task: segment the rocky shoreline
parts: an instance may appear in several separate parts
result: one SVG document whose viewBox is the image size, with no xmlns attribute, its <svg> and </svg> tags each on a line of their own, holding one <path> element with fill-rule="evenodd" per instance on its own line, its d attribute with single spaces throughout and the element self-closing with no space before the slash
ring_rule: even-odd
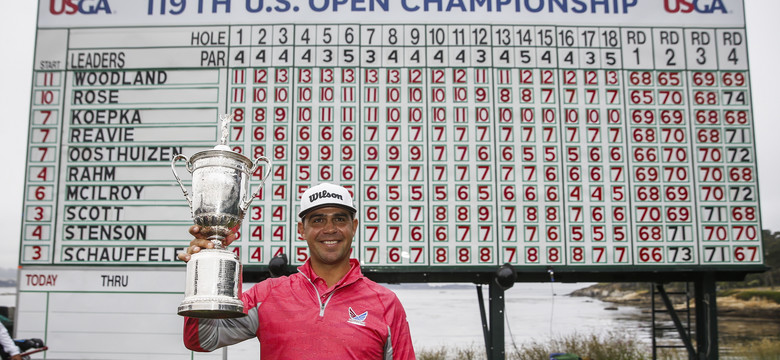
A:
<svg viewBox="0 0 780 360">
<path fill-rule="evenodd" d="M 652 302 L 650 292 L 650 284 L 646 283 L 600 283 L 572 292 L 569 296 L 589 297 L 617 305 L 632 306 L 638 307 L 649 311 Z M 775 320 L 780 320 L 780 304 L 764 299 L 756 298 L 748 300 L 740 300 L 734 295 L 717 297 L 718 315 L 723 316 L 741 318 Z M 673 300 L 673 304 L 680 304 L 681 299 Z M 690 307 L 695 307 L 692 297 Z M 667 288 L 667 292 L 674 291 Z"/>
</svg>

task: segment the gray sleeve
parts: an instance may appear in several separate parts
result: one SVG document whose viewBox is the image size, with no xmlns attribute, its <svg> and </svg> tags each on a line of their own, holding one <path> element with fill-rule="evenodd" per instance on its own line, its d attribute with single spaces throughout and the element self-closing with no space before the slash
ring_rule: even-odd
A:
<svg viewBox="0 0 780 360">
<path fill-rule="evenodd" d="M 248 339 L 255 337 L 258 327 L 258 309 L 255 307 L 250 309 L 247 316 L 241 318 L 231 319 L 200 319 L 198 323 L 198 333 L 200 346 L 207 351 L 212 351 L 218 348 L 235 344 Z"/>
</svg>

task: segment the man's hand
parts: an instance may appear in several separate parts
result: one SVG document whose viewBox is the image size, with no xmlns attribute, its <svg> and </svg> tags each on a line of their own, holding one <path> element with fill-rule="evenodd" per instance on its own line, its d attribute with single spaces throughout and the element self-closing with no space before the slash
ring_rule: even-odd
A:
<svg viewBox="0 0 780 360">
<path fill-rule="evenodd" d="M 19 354 L 15 355 L 14 355 L 10 357 L 10 360 L 23 360 L 22 356 Z"/>
<path fill-rule="evenodd" d="M 200 226 L 194 225 L 189 228 L 189 233 L 195 237 L 190 243 L 190 245 L 185 252 L 181 252 L 177 255 L 178 259 L 186 262 L 190 260 L 192 254 L 199 252 L 202 249 L 212 249 L 215 245 L 202 234 L 200 232 Z M 233 232 L 221 242 L 226 247 L 236 240 L 236 234 Z"/>
</svg>

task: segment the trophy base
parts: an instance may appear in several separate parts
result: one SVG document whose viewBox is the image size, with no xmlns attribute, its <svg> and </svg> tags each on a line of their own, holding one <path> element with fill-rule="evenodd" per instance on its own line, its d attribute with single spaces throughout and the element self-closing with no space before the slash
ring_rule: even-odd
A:
<svg viewBox="0 0 780 360">
<path fill-rule="evenodd" d="M 241 298 L 241 263 L 233 252 L 222 249 L 204 249 L 197 253 L 193 254 L 187 265 L 187 279 L 185 289 L 185 298 L 178 307 L 178 314 L 182 316 L 213 319 L 236 318 L 246 316 Z"/>
<path fill-rule="evenodd" d="M 178 315 L 196 318 L 217 319 L 237 318 L 247 316 L 243 311 L 243 304 L 236 304 L 213 302 L 201 302 L 199 303 L 191 303 L 187 304 L 183 303 L 178 307 Z"/>
</svg>

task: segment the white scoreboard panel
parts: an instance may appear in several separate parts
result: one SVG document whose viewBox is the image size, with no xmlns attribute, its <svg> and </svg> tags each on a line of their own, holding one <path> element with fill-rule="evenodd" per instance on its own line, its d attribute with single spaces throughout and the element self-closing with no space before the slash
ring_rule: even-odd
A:
<svg viewBox="0 0 780 360">
<path fill-rule="evenodd" d="M 736 269 L 763 265 L 753 121 L 743 5 L 740 0 L 490 1 L 317 1 L 53 0 L 40 2 L 31 102 L 21 258 L 22 265 L 170 265 L 188 241 L 189 209 L 170 172 L 170 160 L 178 153 L 189 155 L 217 144 L 219 113 L 233 113 L 229 146 L 248 157 L 267 156 L 274 162 L 272 176 L 250 208 L 233 249 L 246 265 L 263 265 L 282 252 L 298 265 L 307 259 L 306 243 L 296 233 L 298 197 L 308 186 L 325 181 L 343 184 L 355 194 L 361 223 L 352 252 L 367 267 L 426 271 L 435 267 L 467 271 L 507 263 L 519 266 L 604 266 L 610 268 Z M 259 185 L 260 171 L 252 179 L 252 187 Z"/>
</svg>

